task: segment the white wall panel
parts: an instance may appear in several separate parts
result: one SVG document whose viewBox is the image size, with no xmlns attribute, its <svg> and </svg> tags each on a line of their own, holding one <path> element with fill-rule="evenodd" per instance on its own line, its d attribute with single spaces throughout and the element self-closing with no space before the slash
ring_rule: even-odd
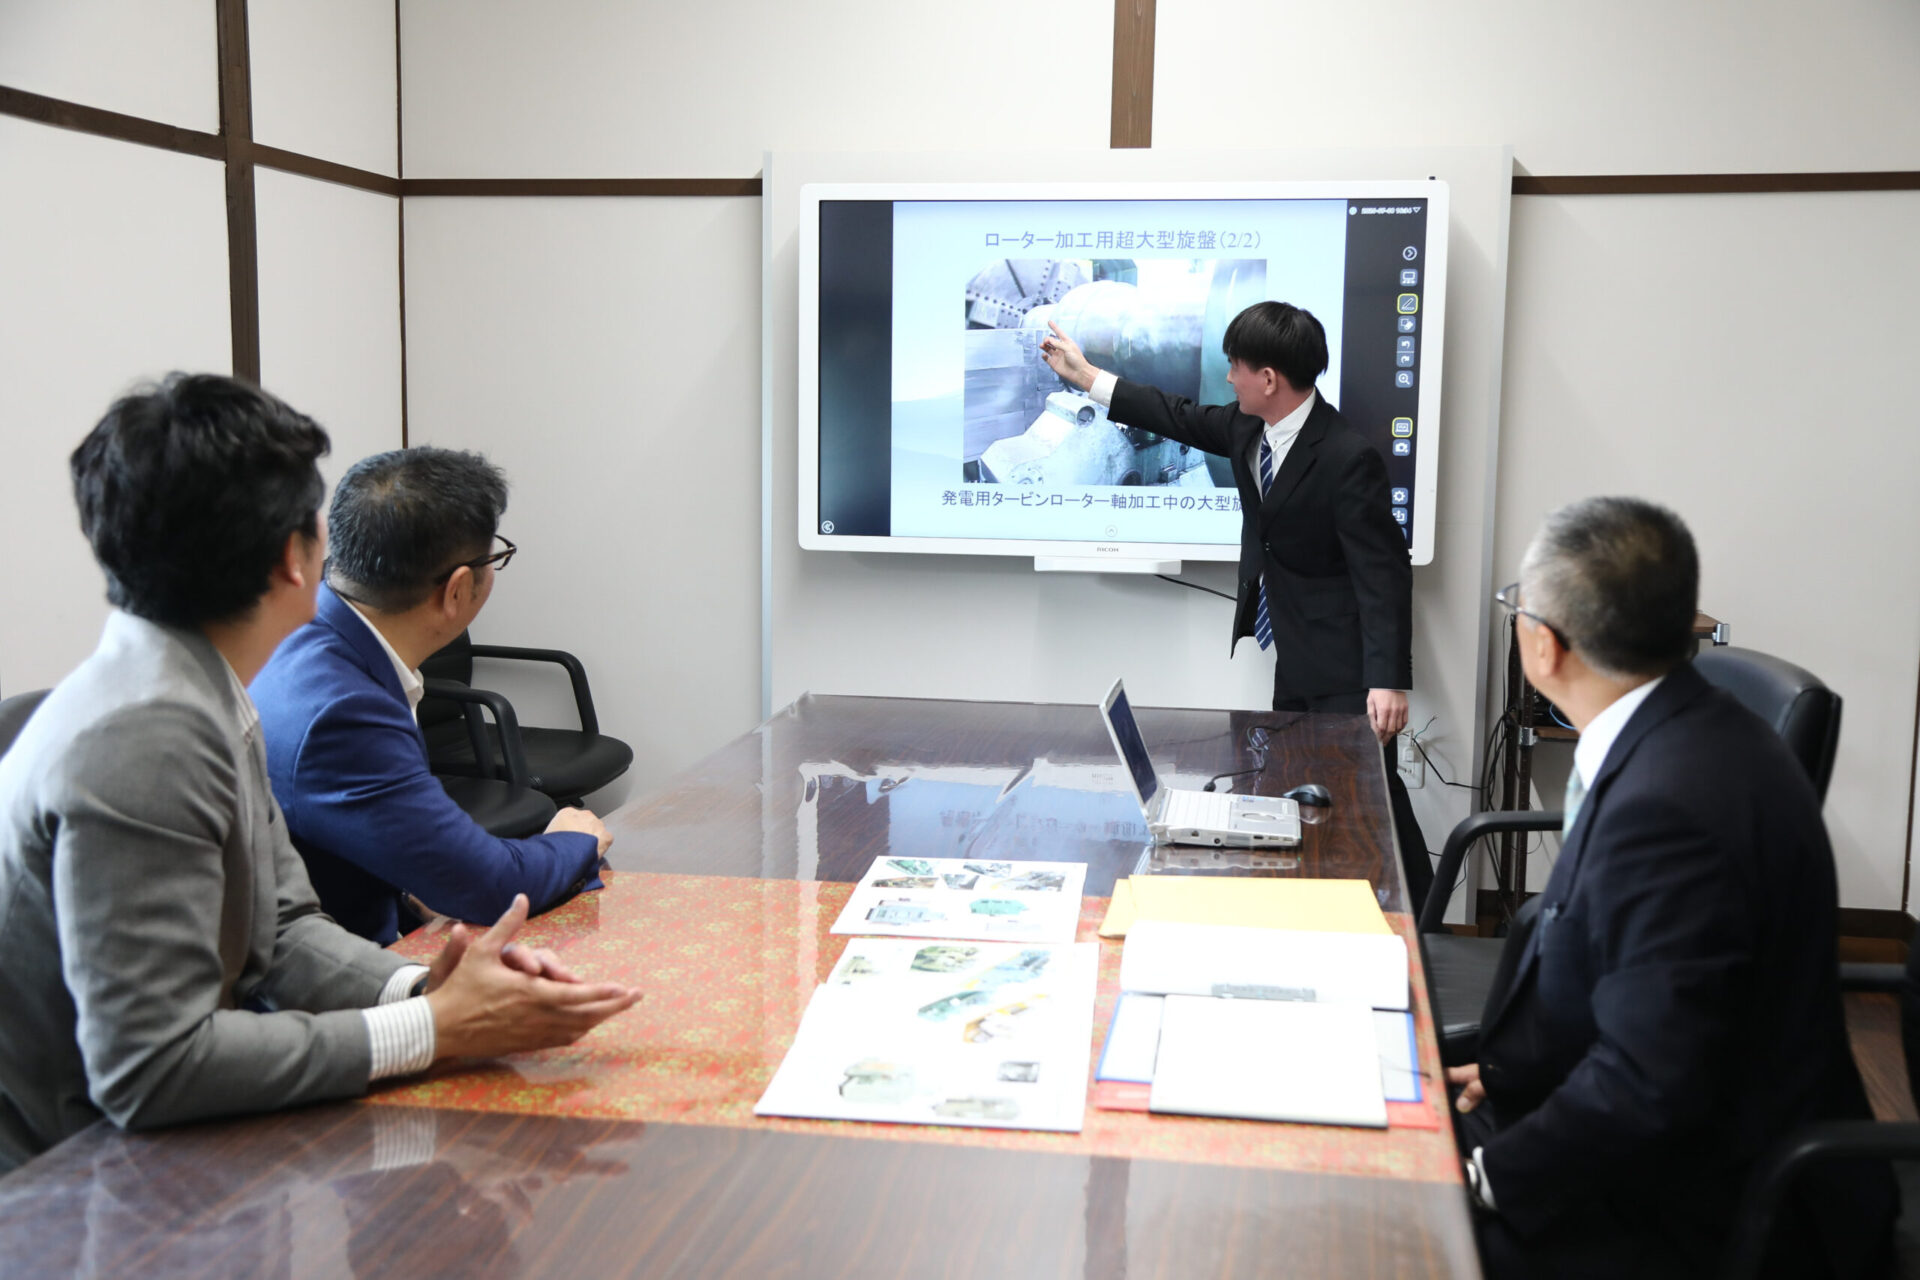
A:
<svg viewBox="0 0 1920 1280">
<path fill-rule="evenodd" d="M 540 176 L 744 177 L 755 174 L 766 149 L 1019 147 L 1052 150 L 1105 146 L 1108 138 L 1113 9 L 1108 0 L 1074 0 L 1040 6 L 1021 0 L 986 0 L 964 5 L 899 4 L 873 0 L 818 0 L 804 5 L 718 0 L 699 5 L 580 0 L 562 6 L 527 0 L 406 0 L 402 7 L 407 176 Z"/>
<path fill-rule="evenodd" d="M 103 580 L 80 533 L 69 487 L 67 457 L 114 399 L 138 381 L 178 369 L 225 372 L 231 369 L 223 176 L 220 164 L 0 117 L 0 392 L 0 548 L 0 676 L 0 694 L 53 684 L 92 649 L 106 613 Z"/>
<path fill-rule="evenodd" d="M 213 0 L 0 0 L 0 84 L 92 106 L 212 133 L 218 131 L 217 34 Z"/>
<path fill-rule="evenodd" d="M 1633 493 L 1670 505 L 1690 523 L 1702 555 L 1702 608 L 1731 624 L 1734 643 L 1767 651 L 1810 668 L 1845 698 L 1839 756 L 1826 807 L 1846 906 L 1895 909 L 1901 904 L 1920 636 L 1920 504 L 1913 499 L 1920 454 L 1910 406 L 1913 298 L 1920 295 L 1920 259 L 1905 250 L 1920 222 L 1920 193 L 1696 197 L 1518 198 L 1515 204 L 1495 576 L 1508 581 L 1542 514 L 1566 501 L 1597 493 Z"/>
<path fill-rule="evenodd" d="M 634 745 L 635 768 L 600 804 L 641 791 L 753 726 L 757 717 L 759 483 L 759 202 L 751 199 L 418 199 L 406 201 L 409 416 L 413 442 L 480 450 L 506 470 L 513 487 L 502 531 L 522 547 L 473 631 L 479 641 L 568 648 L 588 667 L 603 730 Z M 485 682 L 510 696 L 524 723 L 573 726 L 570 696 L 559 669 L 492 663 Z"/>
<path fill-rule="evenodd" d="M 401 376 L 398 257 L 399 219 L 396 199 L 284 173 L 256 171 L 262 385 L 323 425 L 332 437 L 332 453 L 321 465 L 330 484 L 361 456 L 401 446 Z"/>
<path fill-rule="evenodd" d="M 1337 4 L 1291 0 L 1190 0 L 1157 8 L 1154 142 L 1158 146 L 1261 144 L 1333 146 L 1511 143 L 1521 170 L 1548 174 L 1920 168 L 1920 110 L 1915 109 L 1916 68 L 1920 66 L 1920 7 L 1907 0 L 1630 0 L 1574 5 L 1492 1 L 1358 0 Z"/>
<path fill-rule="evenodd" d="M 262 143 L 397 177 L 398 120 L 395 7 L 392 0 L 251 0 L 248 6 L 252 77 L 253 137 Z"/>
</svg>

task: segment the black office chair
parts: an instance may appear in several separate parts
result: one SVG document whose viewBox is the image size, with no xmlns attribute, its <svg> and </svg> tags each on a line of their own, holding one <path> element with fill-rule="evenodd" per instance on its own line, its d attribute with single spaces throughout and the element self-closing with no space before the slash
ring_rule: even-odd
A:
<svg viewBox="0 0 1920 1280">
<path fill-rule="evenodd" d="M 515 713 L 505 697 L 451 680 L 426 679 L 428 698 L 421 702 L 424 710 L 429 699 L 457 708 L 458 724 L 466 728 L 478 739 L 483 730 L 482 711 L 492 713 L 494 725 L 488 742 L 499 745 L 497 764 L 493 751 L 486 752 L 487 771 L 473 776 L 436 775 L 445 792 L 488 833 L 505 838 L 518 838 L 542 832 L 558 810 L 554 800 L 533 786 Z"/>
<path fill-rule="evenodd" d="M 1479 837 L 1500 832 L 1543 832 L 1560 830 L 1561 814 L 1548 811 L 1490 811 L 1470 816 L 1451 833 L 1436 871 L 1433 888 L 1418 920 L 1444 1063 L 1458 1066 L 1476 1060 L 1480 1022 L 1507 940 L 1454 936 L 1442 921 L 1467 850 Z M 1694 666 L 1708 682 L 1727 691 L 1774 729 L 1801 763 L 1822 802 L 1832 773 L 1841 723 L 1842 699 L 1804 668 L 1758 651 L 1718 646 L 1697 656 Z"/>
<path fill-rule="evenodd" d="M 575 730 L 522 726 L 520 733 L 530 785 L 560 804 L 572 804 L 623 775 L 632 763 L 633 751 L 624 741 L 601 734 L 584 666 L 571 654 L 560 650 L 474 644 L 465 631 L 457 639 L 422 663 L 421 672 L 433 682 L 455 682 L 471 688 L 474 658 L 546 662 L 560 665 L 569 675 L 581 728 Z M 498 726 L 483 726 L 475 713 L 428 705 L 438 696 L 432 689 L 421 705 L 419 720 L 428 743 L 430 766 L 441 777 L 485 777 L 502 751 Z"/>
<path fill-rule="evenodd" d="M 1435 879 L 1417 923 L 1443 1063 L 1450 1066 L 1475 1062 L 1483 1010 L 1525 944 L 1525 933 L 1530 932 L 1538 899 L 1529 899 L 1509 923 L 1507 937 L 1486 938 L 1453 934 L 1443 922 L 1448 902 L 1469 850 L 1480 838 L 1503 833 L 1559 832 L 1563 821 L 1562 812 L 1541 810 L 1497 811 L 1474 813 L 1450 831 L 1435 872 Z"/>
<path fill-rule="evenodd" d="M 1745 1280 L 1762 1272 L 1769 1240 L 1783 1203 L 1796 1178 L 1816 1164 L 1838 1160 L 1920 1161 L 1920 1123 L 1861 1120 L 1827 1122 L 1806 1126 L 1785 1138 L 1762 1162 L 1744 1194 L 1731 1236 L 1725 1273 L 1728 1280 Z M 1900 1021 L 1906 1070 L 1913 1097 L 1920 1100 L 1920 946 L 1910 947 L 1907 964 L 1841 964 L 1842 991 L 1888 993 L 1900 997 Z M 1896 1229 L 1895 1246 L 1899 1275 L 1913 1275 L 1920 1270 L 1920 1247 L 1911 1213 L 1920 1206 L 1913 1184 L 1916 1168 L 1910 1163 L 1895 1166 L 1907 1210 Z"/>
<path fill-rule="evenodd" d="M 1789 662 L 1755 650 L 1719 646 L 1699 653 L 1694 666 L 1709 683 L 1724 689 L 1771 726 L 1801 763 L 1823 803 L 1836 758 L 1842 715 L 1842 699 L 1813 674 Z"/>
<path fill-rule="evenodd" d="M 0 756 L 4 756 L 31 716 L 50 691 L 41 689 L 10 696 L 0 701 Z"/>
</svg>

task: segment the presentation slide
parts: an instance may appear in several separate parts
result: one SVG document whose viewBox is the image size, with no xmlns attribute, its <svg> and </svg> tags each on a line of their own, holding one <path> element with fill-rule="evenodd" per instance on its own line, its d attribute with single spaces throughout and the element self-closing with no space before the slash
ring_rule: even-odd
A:
<svg viewBox="0 0 1920 1280">
<path fill-rule="evenodd" d="M 1080 344 L 1094 366 L 1205 404 L 1233 403 L 1222 339 L 1232 318 L 1258 301 L 1281 300 L 1310 311 L 1326 329 L 1330 361 L 1316 388 L 1386 459 L 1392 514 L 1418 552 L 1417 530 L 1430 529 L 1433 460 L 1418 457 L 1422 423 L 1438 403 L 1439 304 L 1428 242 L 1430 185 L 1377 184 L 1363 197 L 1325 183 L 1291 195 L 1122 194 L 1067 198 L 817 198 L 817 231 L 804 245 L 802 355 L 818 397 L 802 411 L 803 546 L 1071 555 L 1077 545 L 1109 555 L 1137 545 L 1226 559 L 1239 544 L 1243 504 L 1228 461 L 1109 418 L 1107 409 L 1051 371 L 1039 349 L 1054 324 Z"/>
<path fill-rule="evenodd" d="M 1203 345 L 1209 303 L 1227 298 L 1234 314 L 1257 301 L 1280 298 L 1311 311 L 1326 326 L 1334 362 L 1325 381 L 1337 387 L 1344 272 L 1345 201 L 903 202 L 894 204 L 890 528 L 894 536 L 1237 544 L 1240 500 L 1225 467 L 1211 468 L 1205 455 L 1167 440 L 1140 441 L 1121 429 L 1080 430 L 1106 421 L 1106 410 L 1062 383 L 1040 356 L 1039 342 L 1051 320 L 1086 347 L 1095 364 L 1199 400 L 1230 401 L 1224 355 Z"/>
</svg>

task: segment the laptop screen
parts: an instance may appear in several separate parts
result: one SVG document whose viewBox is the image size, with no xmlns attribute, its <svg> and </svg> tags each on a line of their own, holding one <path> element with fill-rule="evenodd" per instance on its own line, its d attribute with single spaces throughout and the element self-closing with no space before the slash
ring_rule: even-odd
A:
<svg viewBox="0 0 1920 1280">
<path fill-rule="evenodd" d="M 1149 802 L 1158 790 L 1157 778 L 1123 688 L 1118 681 L 1103 704 L 1103 713 L 1114 741 L 1131 775 L 1143 807 Z"/>
</svg>

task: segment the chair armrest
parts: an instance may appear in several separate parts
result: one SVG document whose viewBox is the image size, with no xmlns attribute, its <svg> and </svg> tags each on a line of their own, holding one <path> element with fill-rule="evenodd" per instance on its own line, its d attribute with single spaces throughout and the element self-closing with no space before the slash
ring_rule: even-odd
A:
<svg viewBox="0 0 1920 1280">
<path fill-rule="evenodd" d="M 1772 1227 L 1793 1179 L 1814 1163 L 1848 1159 L 1892 1160 L 1920 1158 L 1920 1123 L 1858 1120 L 1815 1123 L 1793 1131 L 1761 1159 L 1742 1199 L 1728 1244 L 1726 1276 L 1733 1280 L 1759 1275 Z"/>
<path fill-rule="evenodd" d="M 530 773 L 525 756 L 516 714 L 507 699 L 495 692 L 474 688 L 458 681 L 428 678 L 424 683 L 426 695 L 484 708 L 491 712 L 498 728 L 507 781 L 516 787 L 531 788 Z M 489 768 L 491 761 L 483 743 L 476 743 L 476 762 L 483 769 Z"/>
<path fill-rule="evenodd" d="M 1560 831 L 1563 821 L 1561 812 L 1541 810 L 1491 810 L 1471 815 L 1460 823 L 1450 832 L 1435 872 L 1435 878 L 1419 918 L 1418 930 L 1422 933 L 1440 932 L 1446 929 L 1443 920 L 1451 893 L 1468 849 L 1474 842 L 1484 836 L 1508 832 Z"/>
<path fill-rule="evenodd" d="M 1841 990 L 1849 992 L 1873 992 L 1899 995 L 1906 991 L 1907 977 L 1904 965 L 1888 963 L 1843 963 L 1839 965 Z"/>
<path fill-rule="evenodd" d="M 599 734 L 597 716 L 583 664 L 571 653 L 555 649 L 483 644 L 473 644 L 470 655 L 477 658 L 548 662 L 564 667 L 569 676 L 582 732 L 589 734 Z"/>
</svg>

